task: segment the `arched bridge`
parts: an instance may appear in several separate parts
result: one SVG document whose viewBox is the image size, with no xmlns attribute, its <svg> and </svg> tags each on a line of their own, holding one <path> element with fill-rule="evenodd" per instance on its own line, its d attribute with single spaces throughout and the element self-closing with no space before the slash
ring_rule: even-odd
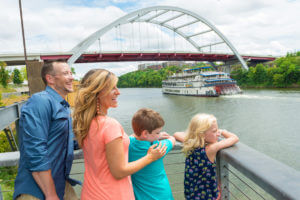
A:
<svg viewBox="0 0 300 200">
<path fill-rule="evenodd" d="M 211 47 L 216 45 L 225 44 L 232 51 L 235 56 L 240 62 L 245 69 L 248 69 L 248 66 L 238 52 L 231 43 L 217 28 L 204 18 L 199 15 L 195 13 L 181 8 L 168 6 L 156 6 L 135 11 L 124 16 L 116 20 L 110 24 L 102 28 L 91 35 L 81 42 L 76 46 L 72 49 L 73 55 L 68 59 L 69 64 L 74 63 L 90 45 L 96 41 L 103 35 L 114 27 L 119 26 L 125 24 L 131 24 L 135 22 L 142 23 L 142 22 L 156 24 L 166 28 L 181 36 L 195 48 L 198 52 L 203 53 L 204 48 Z M 197 36 L 206 34 L 211 32 L 216 34 L 218 40 L 204 44 L 199 40 L 195 39 Z M 195 29 L 201 31 L 194 33 L 188 33 L 191 31 L 184 31 L 182 30 L 194 25 L 199 23 L 199 28 Z"/>
<path fill-rule="evenodd" d="M 245 60 L 254 63 L 269 61 L 274 60 L 276 57 L 264 56 L 240 55 L 228 39 L 212 24 L 207 20 L 196 13 L 180 8 L 168 6 L 156 6 L 138 10 L 130 13 L 118 19 L 93 33 L 77 45 L 69 52 L 58 53 L 28 54 L 29 60 L 48 60 L 61 58 L 68 59 L 69 64 L 77 63 L 100 62 L 137 61 L 209 61 L 207 62 L 221 61 L 228 63 L 240 62 L 243 68 L 248 69 Z M 0 60 L 6 61 L 8 65 L 24 63 L 24 58 L 19 55 L 0 55 Z M 112 47 L 111 41 L 117 42 L 117 50 L 112 51 L 108 48 Z M 95 48 L 99 42 L 99 48 Z M 182 44 L 185 44 L 185 48 L 182 48 Z M 169 48 L 172 44 L 173 48 Z"/>
</svg>

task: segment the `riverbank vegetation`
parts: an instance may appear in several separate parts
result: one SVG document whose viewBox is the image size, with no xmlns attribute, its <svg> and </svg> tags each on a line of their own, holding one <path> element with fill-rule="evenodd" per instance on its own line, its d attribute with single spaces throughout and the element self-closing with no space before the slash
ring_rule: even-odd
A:
<svg viewBox="0 0 300 200">
<path fill-rule="evenodd" d="M 161 87 L 162 80 L 166 79 L 167 76 L 176 72 L 177 71 L 181 70 L 181 68 L 176 66 L 172 66 L 164 68 L 163 68 L 159 70 L 147 69 L 142 71 L 138 71 L 130 72 L 119 77 L 118 87 L 122 88 L 133 87 Z"/>
<path fill-rule="evenodd" d="M 236 70 L 231 72 L 231 77 L 236 80 L 239 86 L 243 87 L 266 88 L 285 88 L 300 87 L 300 51 L 295 53 L 289 53 L 284 57 L 279 58 L 272 62 L 264 64 L 258 64 L 254 67 L 250 67 L 248 71 L 240 68 Z"/>
<path fill-rule="evenodd" d="M 21 86 L 25 79 L 27 79 L 26 69 L 25 67 L 20 70 L 16 68 L 12 70 L 7 70 L 5 62 L 0 61 L 0 106 L 5 106 L 27 99 L 29 95 L 23 95 L 19 96 L 13 95 L 9 96 L 9 98 L 2 98 L 2 93 L 7 93 L 16 92 L 16 88 Z M 12 167 L 0 167 L 0 178 L 2 194 L 4 199 L 12 199 L 13 192 L 3 192 L 6 191 L 13 191 L 14 185 L 14 180 L 16 176 L 17 172 L 17 165 Z M 0 153 L 9 152 L 12 150 L 8 142 L 5 132 L 1 130 L 0 133 Z M 14 123 L 11 127 L 14 133 L 13 133 L 16 139 L 16 133 Z"/>
<path fill-rule="evenodd" d="M 0 167 L 0 181 L 3 198 L 4 200 L 7 199 L 12 199 L 13 195 L 13 192 L 9 192 L 9 191 L 13 191 L 14 187 L 14 181 L 16 177 L 17 173 L 17 166 L 13 166 L 11 167 Z M 0 131 L 0 153 L 10 152 L 11 150 L 11 148 L 9 144 L 4 131 Z M 16 139 L 16 134 L 14 130 L 14 135 Z M 8 192 L 3 192 L 6 191 Z"/>
<path fill-rule="evenodd" d="M 168 76 L 181 71 L 186 68 L 190 68 L 192 67 L 182 66 L 169 66 L 158 70 L 148 69 L 135 71 L 127 73 L 119 77 L 118 87 L 122 88 L 139 87 L 147 87 L 145 88 L 161 87 L 162 83 L 162 80 L 166 79 L 167 77 Z M 199 63 L 199 64 L 191 68 L 195 68 L 207 65 L 208 64 L 203 63 Z"/>
<path fill-rule="evenodd" d="M 248 71 L 243 69 L 240 67 L 231 72 L 231 77 L 236 80 L 239 86 L 243 87 L 266 88 L 281 88 L 296 87 L 300 87 L 300 51 L 293 53 L 289 53 L 284 57 L 278 58 L 274 61 L 262 64 L 258 64 L 253 67 L 249 67 Z M 182 71 L 186 66 L 181 67 L 177 66 L 171 66 L 159 70 L 147 69 L 146 70 L 130 72 L 119 77 L 118 87 L 122 88 L 135 87 L 161 87 L 162 83 L 162 80 L 166 79 L 168 76 L 176 72 Z M 205 65 L 207 65 L 203 63 L 199 63 L 198 67 Z"/>
</svg>

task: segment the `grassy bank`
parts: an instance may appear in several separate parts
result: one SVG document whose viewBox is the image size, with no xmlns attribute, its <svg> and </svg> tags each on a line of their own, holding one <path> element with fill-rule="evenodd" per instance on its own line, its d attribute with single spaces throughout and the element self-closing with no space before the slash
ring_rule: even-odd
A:
<svg viewBox="0 0 300 200">
<path fill-rule="evenodd" d="M 4 200 L 11 200 L 12 198 L 14 187 L 14 181 L 16 177 L 17 173 L 17 166 L 12 166 L 14 167 L 0 167 L 0 181 L 1 189 Z M 4 131 L 1 131 L 0 134 L 0 153 L 9 152 L 11 151 L 11 149 L 6 137 Z"/>
</svg>

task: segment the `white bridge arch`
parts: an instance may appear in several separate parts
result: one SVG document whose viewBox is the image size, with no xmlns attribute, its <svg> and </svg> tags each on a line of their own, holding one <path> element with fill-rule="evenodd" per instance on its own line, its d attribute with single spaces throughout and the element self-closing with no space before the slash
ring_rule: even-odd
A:
<svg viewBox="0 0 300 200">
<path fill-rule="evenodd" d="M 68 62 L 71 66 L 78 59 L 83 52 L 87 49 L 99 38 L 114 27 L 119 26 L 125 24 L 136 22 L 144 22 L 149 23 L 156 24 L 171 30 L 175 32 L 195 47 L 197 51 L 201 52 L 201 49 L 205 47 L 210 46 L 218 45 L 224 43 L 226 44 L 240 62 L 244 69 L 248 70 L 248 67 L 246 63 L 235 48 L 227 38 L 213 25 L 208 21 L 202 17 L 195 13 L 181 8 L 169 6 L 155 6 L 138 10 L 130 13 L 118 19 L 106 26 L 100 29 L 85 39 L 72 49 L 71 52 L 74 54 L 69 58 Z M 193 37 L 213 31 L 222 41 L 202 46 L 196 41 L 192 39 Z M 179 30 L 182 28 L 196 23 L 200 22 L 206 25 L 209 29 L 201 32 L 190 35 L 185 34 L 185 33 Z M 179 18 L 185 15 L 193 18 L 193 21 L 177 26 L 171 25 L 167 23 L 171 21 Z M 167 19 L 163 20 L 158 20 L 158 17 L 167 13 L 171 11 L 176 11 L 178 14 Z M 143 16 L 148 16 L 152 11 L 153 15 L 144 19 Z"/>
</svg>

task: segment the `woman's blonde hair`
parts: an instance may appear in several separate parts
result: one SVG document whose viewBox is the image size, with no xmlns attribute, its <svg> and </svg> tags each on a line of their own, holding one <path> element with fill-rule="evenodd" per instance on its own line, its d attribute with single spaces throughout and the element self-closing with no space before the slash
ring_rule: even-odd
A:
<svg viewBox="0 0 300 200">
<path fill-rule="evenodd" d="M 190 154 L 193 150 L 200 147 L 203 148 L 205 144 L 205 132 L 211 127 L 214 122 L 216 122 L 216 117 L 212 115 L 208 114 L 196 114 L 191 120 L 189 124 L 188 128 L 186 132 L 187 133 L 184 139 L 183 146 L 183 151 L 186 155 Z"/>
<path fill-rule="evenodd" d="M 114 74 L 104 69 L 93 69 L 86 73 L 81 82 L 79 88 L 77 92 L 77 96 L 75 100 L 75 105 L 73 115 L 73 130 L 76 137 L 80 146 L 82 146 L 84 138 L 87 136 L 91 122 L 97 114 L 97 98 L 100 92 L 103 97 L 110 92 L 112 88 L 116 86 L 118 79 Z"/>
</svg>

